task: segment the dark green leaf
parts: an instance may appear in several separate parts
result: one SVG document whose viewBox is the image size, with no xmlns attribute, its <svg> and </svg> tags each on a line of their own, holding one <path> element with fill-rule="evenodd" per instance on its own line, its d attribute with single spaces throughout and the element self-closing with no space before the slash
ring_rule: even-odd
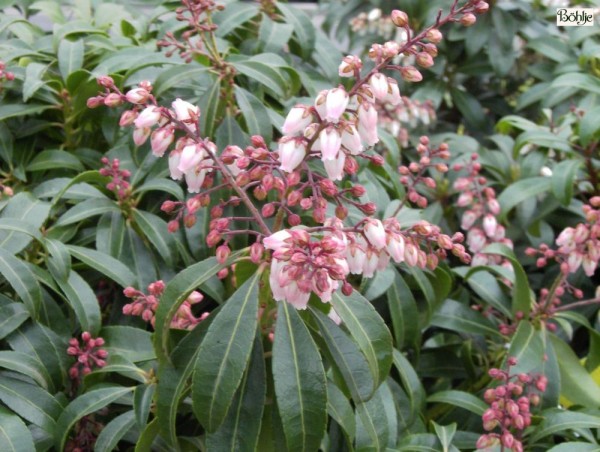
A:
<svg viewBox="0 0 600 452">
<path fill-rule="evenodd" d="M 58 450 L 63 450 L 69 433 L 76 422 L 84 416 L 93 413 L 115 401 L 121 397 L 133 391 L 133 387 L 111 386 L 97 389 L 93 389 L 78 397 L 69 404 L 64 410 L 58 419 L 55 440 L 55 444 Z"/>
<path fill-rule="evenodd" d="M 133 217 L 136 223 L 150 242 L 169 266 L 174 266 L 176 247 L 172 234 L 168 232 L 167 223 L 159 217 L 151 213 L 135 209 L 133 212 Z"/>
<path fill-rule="evenodd" d="M 392 363 L 392 340 L 391 335 L 383 320 L 375 310 L 369 301 L 360 294 L 355 289 L 350 296 L 343 296 L 339 291 L 333 294 L 331 303 L 368 361 L 372 375 L 378 386 L 387 376 Z"/>
<path fill-rule="evenodd" d="M 592 76 L 594 75 L 577 72 L 578 73 L 569 73 L 561 75 L 554 79 L 552 83 L 552 87 L 574 87 L 597 94 L 600 94 L 600 82 L 597 77 Z"/>
<path fill-rule="evenodd" d="M 434 314 L 431 323 L 432 325 L 458 332 L 459 334 L 466 333 L 483 335 L 484 337 L 494 336 L 500 339 L 503 337 L 495 326 L 486 317 L 461 303 L 448 298 Z"/>
<path fill-rule="evenodd" d="M 304 12 L 288 4 L 278 3 L 277 7 L 284 16 L 287 23 L 293 25 L 294 29 L 294 33 L 297 39 L 301 49 L 302 55 L 306 58 L 312 53 L 315 42 L 315 29 L 312 21 Z"/>
<path fill-rule="evenodd" d="M 0 450 L 18 452 L 30 452 L 36 450 L 31 433 L 20 418 L 2 407 L 0 407 Z"/>
<path fill-rule="evenodd" d="M 87 265 L 91 268 L 105 275 L 124 287 L 132 286 L 136 285 L 136 276 L 130 271 L 128 267 L 113 257 L 99 251 L 83 247 L 68 245 L 66 248 L 71 255 Z"/>
<path fill-rule="evenodd" d="M 450 448 L 452 441 L 457 429 L 457 424 L 455 423 L 446 426 L 442 426 L 433 421 L 432 421 L 436 434 L 442 446 L 444 452 L 448 452 Z"/>
<path fill-rule="evenodd" d="M 569 205 L 573 196 L 573 188 L 575 184 L 575 179 L 578 169 L 581 165 L 582 162 L 576 159 L 569 159 L 561 162 L 554 166 L 551 182 L 552 191 L 555 197 L 565 206 Z"/>
<path fill-rule="evenodd" d="M 232 61 L 231 63 L 238 72 L 260 83 L 267 88 L 271 90 L 278 96 L 285 98 L 286 96 L 285 91 L 286 93 L 287 82 L 277 70 L 267 64 L 249 59 Z"/>
<path fill-rule="evenodd" d="M 29 318 L 29 314 L 22 304 L 18 303 L 12 303 L 6 306 L 0 306 L 0 339 L 2 339 L 19 327 L 25 320 Z"/>
<path fill-rule="evenodd" d="M 107 199 L 89 199 L 78 204 L 71 208 L 60 217 L 55 224 L 58 226 L 63 226 L 80 222 L 88 218 L 110 212 L 119 212 L 118 206 L 114 201 Z"/>
<path fill-rule="evenodd" d="M 285 302 L 279 302 L 273 347 L 273 356 L 272 369 L 277 403 L 289 451 L 313 451 L 318 449 L 325 432 L 327 416 L 327 397 L 325 373 L 317 347 L 296 310 Z"/>
<path fill-rule="evenodd" d="M 15 291 L 24 303 L 31 317 L 35 319 L 38 315 L 42 301 L 42 294 L 40 285 L 32 272 L 22 261 L 0 247 L 0 272 Z"/>
<path fill-rule="evenodd" d="M 259 33 L 259 38 L 261 49 L 266 52 L 279 52 L 287 44 L 293 32 L 293 26 L 290 24 L 275 22 L 263 13 Z"/>
<path fill-rule="evenodd" d="M 237 392 L 223 424 L 215 433 L 207 435 L 206 444 L 208 450 L 251 452 L 256 450 L 264 407 L 266 388 L 266 375 L 264 357 L 261 340 L 257 338 L 254 342 L 253 350 L 248 368 Z"/>
<path fill-rule="evenodd" d="M 147 423 L 156 387 L 156 384 L 150 384 L 148 385 L 144 384 L 136 387 L 134 394 L 133 406 L 137 423 L 140 429 L 144 428 Z"/>
<path fill-rule="evenodd" d="M 1 219 L 11 219 L 20 220 L 28 223 L 33 229 L 39 229 L 46 220 L 50 210 L 48 203 L 42 202 L 36 199 L 29 193 L 19 193 L 10 199 L 7 205 L 0 215 Z M 9 231 L 0 230 L 0 248 L 15 254 L 21 251 L 31 243 L 32 237 L 29 233 L 21 233 L 13 230 Z"/>
<path fill-rule="evenodd" d="M 71 268 L 71 259 L 68 251 L 65 245 L 60 241 L 52 239 L 45 239 L 44 243 L 51 256 L 47 260 L 48 267 L 51 273 L 56 280 L 61 280 L 66 281 L 69 276 Z"/>
<path fill-rule="evenodd" d="M 104 327 L 101 332 L 101 337 L 105 338 L 106 344 L 104 347 L 109 352 L 109 356 L 118 355 L 132 362 L 137 362 L 153 360 L 156 356 L 152 346 L 152 335 L 150 332 L 137 328 L 126 326 L 115 326 Z"/>
<path fill-rule="evenodd" d="M 356 404 L 356 445 L 358 450 L 373 450 L 377 451 L 384 450 L 388 444 L 388 440 L 390 433 L 388 416 L 385 409 L 384 402 L 385 398 L 391 400 L 392 395 L 386 383 L 383 383 L 376 391 L 371 399 L 365 402 Z"/>
<path fill-rule="evenodd" d="M 249 3 L 235 2 L 228 4 L 226 9 L 216 13 L 213 17 L 214 22 L 218 27 L 215 33 L 217 37 L 223 37 L 249 20 L 258 14 L 260 11 L 257 5 Z"/>
<path fill-rule="evenodd" d="M 60 150 L 46 150 L 37 154 L 33 160 L 29 164 L 26 168 L 27 171 L 43 171 L 53 169 L 70 169 L 83 172 L 84 168 L 80 160 L 72 154 L 68 152 Z"/>
<path fill-rule="evenodd" d="M 133 411 L 128 411 L 116 417 L 104 426 L 97 439 L 94 446 L 94 452 L 110 452 L 114 451 L 120 441 L 135 424 L 135 416 Z"/>
<path fill-rule="evenodd" d="M 272 127 L 270 123 L 268 112 L 266 108 L 261 101 L 248 91 L 235 85 L 235 95 L 237 103 L 240 108 L 248 129 L 248 132 L 252 135 L 262 135 L 266 142 L 270 142 L 272 138 Z"/>
<path fill-rule="evenodd" d="M 414 298 L 410 289 L 399 272 L 396 269 L 394 272 L 395 278 L 387 293 L 388 306 L 392 321 L 394 338 L 396 343 L 396 348 L 401 349 L 407 345 L 417 345 L 420 335 L 420 331 L 418 319 L 418 309 Z"/>
<path fill-rule="evenodd" d="M 249 359 L 257 326 L 258 298 L 258 284 L 261 275 L 257 273 L 242 285 L 226 303 L 213 320 L 201 345 L 196 360 L 192 385 L 192 400 L 195 415 L 209 432 L 215 432 L 225 419 L 235 393 L 241 381 Z"/>
<path fill-rule="evenodd" d="M 101 314 L 97 298 L 87 282 L 75 271 L 71 271 L 67 280 L 58 280 L 56 281 L 65 295 L 79 322 L 83 331 L 89 331 L 94 337 L 98 335 L 101 327 Z"/>
<path fill-rule="evenodd" d="M 182 82 L 198 79 L 198 78 L 206 75 L 209 67 L 195 65 L 192 63 L 184 65 L 178 65 L 169 68 L 161 72 L 154 82 L 153 94 L 159 98 L 163 93 L 176 86 L 180 86 Z M 205 114 L 203 110 L 201 114 Z"/>
<path fill-rule="evenodd" d="M 167 193 L 172 195 L 179 200 L 183 200 L 184 196 L 183 190 L 180 185 L 173 181 L 168 179 L 152 179 L 147 181 L 142 185 L 135 189 L 134 193 L 143 193 L 151 191 L 159 191 Z"/>
<path fill-rule="evenodd" d="M 531 438 L 532 443 L 540 439 L 552 434 L 567 430 L 586 428 L 597 428 L 600 424 L 600 416 L 594 416 L 589 414 L 553 409 L 542 412 L 544 419 L 534 432 Z"/>
<path fill-rule="evenodd" d="M 48 109 L 53 108 L 57 108 L 52 105 L 40 105 L 34 104 L 28 103 L 30 104 L 8 104 L 0 106 L 0 121 L 4 121 L 10 118 L 37 114 Z"/>
<path fill-rule="evenodd" d="M 502 207 L 500 218 L 505 218 L 509 211 L 522 202 L 531 197 L 536 196 L 542 193 L 549 191 L 551 187 L 551 179 L 544 177 L 532 177 L 534 178 L 522 179 L 510 185 L 502 192 L 498 198 L 498 202 Z"/>
<path fill-rule="evenodd" d="M 328 414 L 341 426 L 347 436 L 350 443 L 353 443 L 356 432 L 356 423 L 353 409 L 349 401 L 340 389 L 328 380 L 327 390 L 328 400 L 328 407 L 327 405 Z"/>
<path fill-rule="evenodd" d="M 580 121 L 579 128 L 579 137 L 582 145 L 586 146 L 596 137 L 598 132 L 600 129 L 597 119 L 600 115 L 600 106 L 589 109 Z"/>
<path fill-rule="evenodd" d="M 65 39 L 60 42 L 58 49 L 58 58 L 59 70 L 64 80 L 66 81 L 69 75 L 82 67 L 84 56 L 84 45 L 83 40 L 70 41 Z"/>
<path fill-rule="evenodd" d="M 441 403 L 453 405 L 457 407 L 465 409 L 479 416 L 481 416 L 488 407 L 481 399 L 467 392 L 455 390 L 449 390 L 445 391 L 437 392 L 427 398 L 427 403 Z"/>
</svg>

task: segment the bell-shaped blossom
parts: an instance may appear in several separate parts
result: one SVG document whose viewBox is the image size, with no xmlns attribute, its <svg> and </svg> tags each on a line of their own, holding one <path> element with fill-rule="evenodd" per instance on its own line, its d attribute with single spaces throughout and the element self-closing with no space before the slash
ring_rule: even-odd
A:
<svg viewBox="0 0 600 452">
<path fill-rule="evenodd" d="M 151 139 L 151 146 L 153 154 L 157 157 L 162 157 L 168 148 L 173 142 L 175 137 L 173 128 L 169 127 L 162 127 L 152 132 Z"/>
<path fill-rule="evenodd" d="M 487 241 L 486 237 L 484 233 L 481 229 L 477 228 L 473 228 L 468 231 L 467 237 L 467 243 L 471 252 L 476 253 L 480 252 L 486 245 Z"/>
<path fill-rule="evenodd" d="M 275 251 L 280 249 L 284 247 L 289 247 L 289 243 L 287 242 L 292 236 L 288 230 L 280 230 L 267 237 L 263 238 L 263 244 L 265 248 L 270 249 Z"/>
<path fill-rule="evenodd" d="M 344 128 L 341 137 L 341 144 L 353 155 L 357 155 L 363 152 L 364 148 L 362 144 L 361 138 L 359 133 L 354 125 L 349 125 Z"/>
<path fill-rule="evenodd" d="M 180 121 L 188 123 L 190 122 L 195 123 L 200 115 L 199 107 L 178 98 L 172 102 L 172 106 L 175 112 L 176 118 Z"/>
<path fill-rule="evenodd" d="M 317 112 L 320 118 L 324 120 L 326 118 L 327 110 L 326 99 L 327 101 L 328 90 L 322 90 L 317 96 L 315 99 L 315 104 L 314 102 L 315 109 Z"/>
<path fill-rule="evenodd" d="M 377 129 L 378 115 L 374 106 L 369 103 L 363 102 L 358 109 L 358 131 L 362 139 L 368 146 L 372 146 L 379 141 Z"/>
<path fill-rule="evenodd" d="M 135 104 L 142 104 L 147 101 L 149 97 L 149 93 L 146 89 L 142 88 L 134 88 L 127 92 L 125 96 L 128 102 Z"/>
<path fill-rule="evenodd" d="M 194 143 L 190 143 L 182 149 L 181 155 L 178 167 L 179 170 L 184 173 L 197 166 L 205 157 L 205 152 L 201 145 Z"/>
<path fill-rule="evenodd" d="M 361 274 L 363 269 L 366 258 L 366 253 L 364 249 L 364 245 L 360 244 L 357 240 L 348 245 L 346 255 L 346 259 L 350 273 L 355 274 Z"/>
<path fill-rule="evenodd" d="M 366 222 L 363 230 L 366 237 L 371 245 L 378 250 L 383 249 L 386 245 L 386 233 L 383 225 L 381 221 L 377 219 L 373 219 L 369 218 Z"/>
<path fill-rule="evenodd" d="M 169 154 L 168 163 L 170 173 L 170 177 L 175 180 L 180 180 L 183 176 L 183 172 L 178 169 L 181 156 L 181 150 L 174 150 Z"/>
<path fill-rule="evenodd" d="M 394 106 L 398 105 L 402 101 L 397 81 L 391 78 L 387 78 L 389 90 L 384 97 L 383 100 L 389 103 Z"/>
<path fill-rule="evenodd" d="M 402 235 L 395 233 L 389 235 L 387 241 L 386 250 L 392 259 L 397 263 L 404 262 L 405 242 L 404 238 Z"/>
<path fill-rule="evenodd" d="M 188 188 L 188 192 L 193 193 L 199 193 L 206 176 L 206 175 L 211 169 L 207 167 L 211 164 L 211 159 L 206 159 L 198 165 L 198 167 L 188 170 L 185 174 L 185 178 L 186 184 Z"/>
<path fill-rule="evenodd" d="M 330 160 L 334 160 L 337 158 L 342 142 L 342 138 L 337 130 L 333 127 L 328 127 L 320 132 L 319 137 L 320 149 L 322 153 L 322 160 L 325 161 Z"/>
<path fill-rule="evenodd" d="M 160 108 L 153 106 L 149 106 L 144 109 L 137 117 L 134 121 L 135 128 L 148 128 L 153 126 L 157 124 L 161 117 Z"/>
<path fill-rule="evenodd" d="M 387 95 L 389 86 L 387 77 L 381 73 L 376 73 L 369 79 L 369 84 L 376 99 L 383 101 Z"/>
<path fill-rule="evenodd" d="M 478 216 L 475 212 L 471 210 L 468 210 L 463 213 L 461 221 L 461 228 L 464 230 L 468 230 L 472 227 L 476 220 L 477 220 Z"/>
<path fill-rule="evenodd" d="M 349 100 L 348 94 L 343 87 L 338 87 L 340 88 L 335 88 L 329 91 L 327 95 L 325 104 L 326 108 L 325 116 L 325 120 L 332 122 L 337 123 L 344 112 L 348 104 Z"/>
<path fill-rule="evenodd" d="M 285 137 L 280 140 L 278 149 L 280 162 L 280 167 L 283 171 L 292 172 L 302 163 L 306 155 L 306 146 L 303 139 L 296 139 L 289 137 Z"/>
<path fill-rule="evenodd" d="M 419 250 L 417 246 L 413 243 L 409 241 L 405 246 L 405 262 L 410 266 L 416 266 L 418 262 Z"/>
<path fill-rule="evenodd" d="M 147 140 L 151 133 L 151 129 L 149 127 L 145 127 L 143 128 L 138 128 L 134 129 L 133 136 L 133 140 L 136 145 L 136 146 L 140 146 L 144 144 Z"/>
<path fill-rule="evenodd" d="M 344 173 L 344 167 L 346 160 L 346 154 L 342 151 L 340 151 L 337 156 L 334 160 L 324 160 L 323 162 L 327 175 L 330 180 L 342 180 Z"/>
<path fill-rule="evenodd" d="M 312 122 L 312 115 L 307 107 L 303 105 L 297 105 L 291 109 L 286 118 L 282 128 L 282 132 L 287 135 L 295 135 L 303 132 L 306 127 Z"/>
<path fill-rule="evenodd" d="M 365 258 L 362 270 L 362 275 L 367 278 L 373 277 L 378 266 L 379 260 L 379 254 L 373 248 L 369 248 L 366 253 L 366 258 Z"/>
<path fill-rule="evenodd" d="M 485 232 L 488 237 L 494 237 L 498 224 L 496 219 L 494 215 L 488 214 L 484 217 L 483 222 L 483 227 Z"/>
</svg>

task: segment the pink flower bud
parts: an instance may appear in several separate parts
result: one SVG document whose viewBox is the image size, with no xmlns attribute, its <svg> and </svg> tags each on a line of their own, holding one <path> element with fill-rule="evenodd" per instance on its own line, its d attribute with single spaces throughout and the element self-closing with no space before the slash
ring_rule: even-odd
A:
<svg viewBox="0 0 600 452">
<path fill-rule="evenodd" d="M 409 18 L 407 14 L 404 12 L 396 9 L 392 11 L 391 16 L 392 22 L 398 27 L 403 27 L 407 26 L 409 22 Z"/>
<path fill-rule="evenodd" d="M 349 55 L 344 57 L 342 63 L 340 64 L 338 72 L 340 77 L 352 77 L 356 70 L 360 70 L 362 68 L 362 64 L 361 59 L 353 55 Z"/>
<path fill-rule="evenodd" d="M 380 220 L 376 219 L 368 219 L 364 227 L 364 233 L 367 239 L 371 244 L 374 247 L 378 250 L 383 249 L 386 245 L 386 234 L 383 225 Z"/>
<path fill-rule="evenodd" d="M 438 30 L 434 28 L 429 30 L 428 30 L 425 37 L 429 41 L 434 44 L 437 44 L 442 41 L 443 37 L 442 33 Z"/>
<path fill-rule="evenodd" d="M 400 72 L 403 79 L 408 82 L 420 82 L 423 78 L 422 74 L 413 66 L 405 66 L 400 68 Z"/>
<path fill-rule="evenodd" d="M 476 17 L 474 14 L 470 13 L 466 13 L 461 17 L 460 22 L 463 26 L 469 27 L 476 23 Z"/>
<path fill-rule="evenodd" d="M 416 61 L 418 65 L 424 68 L 428 68 L 434 65 L 434 61 L 432 56 L 426 52 L 419 52 L 416 57 Z"/>
<path fill-rule="evenodd" d="M 153 106 L 149 106 L 144 109 L 137 117 L 134 122 L 136 128 L 148 128 L 153 126 L 158 123 L 161 117 L 161 112 L 160 108 Z"/>
<path fill-rule="evenodd" d="M 162 127 L 152 132 L 151 139 L 151 146 L 153 154 L 157 157 L 162 157 L 168 148 L 174 140 L 174 132 L 173 128 L 169 127 Z"/>
<path fill-rule="evenodd" d="M 372 146 L 379 141 L 377 130 L 378 114 L 374 106 L 369 103 L 363 102 L 358 109 L 358 131 L 362 139 L 366 144 L 368 146 Z"/>
<path fill-rule="evenodd" d="M 144 104 L 148 100 L 149 96 L 149 92 L 142 88 L 135 88 L 127 92 L 125 96 L 128 102 L 135 104 Z"/>
<path fill-rule="evenodd" d="M 173 103 L 172 101 L 172 107 L 175 111 L 176 118 L 181 122 L 192 123 L 196 123 L 200 115 L 200 111 L 198 107 L 190 103 L 177 98 Z"/>
<path fill-rule="evenodd" d="M 252 262 L 256 264 L 260 263 L 264 252 L 264 248 L 262 244 L 258 242 L 256 242 L 250 246 L 250 257 Z"/>
<path fill-rule="evenodd" d="M 108 107 L 116 107 L 122 104 L 122 99 L 120 95 L 116 93 L 109 93 L 104 99 L 104 104 Z"/>
<path fill-rule="evenodd" d="M 376 99 L 383 100 L 386 96 L 388 92 L 388 85 L 387 78 L 384 74 L 376 73 L 369 79 L 369 84 Z"/>
<path fill-rule="evenodd" d="M 491 238 L 495 235 L 498 224 L 496 219 L 493 215 L 489 214 L 488 214 L 484 217 L 483 222 L 483 228 L 487 236 Z"/>
</svg>

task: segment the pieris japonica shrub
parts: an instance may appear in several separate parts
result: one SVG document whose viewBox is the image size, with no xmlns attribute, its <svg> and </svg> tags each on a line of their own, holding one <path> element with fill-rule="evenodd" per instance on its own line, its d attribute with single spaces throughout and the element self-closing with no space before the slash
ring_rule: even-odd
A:
<svg viewBox="0 0 600 452">
<path fill-rule="evenodd" d="M 598 181 L 597 31 L 557 30 L 546 3 L 473 0 L 399 3 L 329 2 L 309 13 L 288 3 L 186 0 L 158 5 L 129 2 L 4 2 L 0 25 L 0 159 L 0 274 L 0 450 L 184 450 L 301 451 L 388 450 L 596 450 L 600 401 L 596 271 L 600 253 L 600 197 Z"/>
</svg>

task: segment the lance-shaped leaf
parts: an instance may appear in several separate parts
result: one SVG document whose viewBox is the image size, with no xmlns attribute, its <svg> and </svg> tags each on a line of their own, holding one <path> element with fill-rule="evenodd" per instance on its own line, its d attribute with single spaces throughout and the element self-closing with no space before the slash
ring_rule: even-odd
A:
<svg viewBox="0 0 600 452">
<path fill-rule="evenodd" d="M 73 400 L 64 410 L 58 419 L 55 437 L 55 444 L 58 450 L 63 450 L 69 433 L 74 424 L 81 418 L 102 408 L 113 402 L 123 396 L 133 391 L 134 387 L 110 386 L 97 389 L 93 389 Z"/>
<path fill-rule="evenodd" d="M 239 257 L 240 253 L 232 253 L 227 261 L 223 264 L 219 264 L 214 256 L 187 268 L 178 274 L 168 283 L 162 296 L 156 312 L 154 342 L 157 355 L 160 360 L 168 360 L 169 349 L 168 345 L 170 332 L 170 324 L 172 319 L 181 305 L 186 299 L 190 292 L 196 289 L 223 268 Z"/>
<path fill-rule="evenodd" d="M 252 452 L 256 450 L 264 407 L 266 388 L 266 374 L 263 350 L 261 340 L 258 336 L 254 342 L 253 350 L 249 365 L 224 422 L 216 432 L 207 435 L 206 441 L 207 449 L 212 450 L 238 452 Z"/>
<path fill-rule="evenodd" d="M 116 417 L 107 424 L 106 424 L 98 436 L 94 448 L 95 452 L 110 452 L 116 449 L 118 443 L 127 432 L 134 426 L 136 421 L 134 412 L 132 410 L 124 413 Z"/>
<path fill-rule="evenodd" d="M 277 403 L 289 451 L 313 451 L 318 449 L 326 428 L 327 412 L 327 394 L 325 373 L 317 347 L 297 311 L 285 302 L 280 302 L 278 310 L 273 348 L 273 358 L 272 367 Z"/>
<path fill-rule="evenodd" d="M 388 444 L 391 426 L 397 427 L 397 422 L 395 408 L 390 413 L 385 406 L 385 400 L 392 401 L 392 394 L 385 382 L 378 389 L 370 400 L 356 404 L 356 445 L 358 450 L 384 450 Z"/>
<path fill-rule="evenodd" d="M 99 305 L 96 297 L 93 291 L 84 279 L 75 271 L 71 271 L 67 280 L 58 280 L 56 281 L 64 293 L 80 324 L 82 329 L 89 332 L 95 337 L 100 330 L 101 324 L 101 315 Z"/>
<path fill-rule="evenodd" d="M 63 214 L 56 223 L 57 226 L 62 226 L 80 222 L 88 218 L 106 213 L 107 212 L 118 212 L 119 209 L 116 203 L 112 200 L 99 198 L 92 198 L 76 205 Z"/>
<path fill-rule="evenodd" d="M 23 452 L 27 452 L 35 450 L 35 447 L 31 433 L 23 422 L 19 417 L 0 407 L 0 450 L 6 451 Z"/>
<path fill-rule="evenodd" d="M 369 365 L 356 344 L 343 330 L 324 314 L 316 309 L 310 309 L 315 319 L 327 347 L 328 354 L 330 355 L 333 363 L 342 376 L 347 387 L 355 402 L 367 400 L 373 393 L 375 389 L 373 378 L 370 372 Z"/>
<path fill-rule="evenodd" d="M 194 369 L 192 389 L 192 401 L 195 415 L 209 432 L 215 432 L 223 422 L 248 364 L 257 327 L 258 301 L 258 284 L 261 274 L 258 272 L 244 283 L 225 304 L 211 324 L 199 350 Z"/>
<path fill-rule="evenodd" d="M 5 250 L 0 247 L 0 272 L 22 300 L 32 318 L 37 318 L 38 313 L 42 302 L 42 294 L 40 285 L 32 272 L 22 261 Z"/>
<path fill-rule="evenodd" d="M 125 264 L 111 256 L 102 252 L 83 247 L 71 245 L 67 245 L 66 247 L 70 255 L 78 259 L 90 267 L 102 273 L 121 285 L 123 287 L 134 285 L 136 282 L 136 277 Z"/>
<path fill-rule="evenodd" d="M 334 293 L 331 301 L 333 306 L 369 363 L 372 375 L 378 386 L 388 375 L 392 362 L 392 340 L 390 332 L 382 319 L 368 300 L 355 290 L 350 296 L 344 296 L 339 292 Z"/>
<path fill-rule="evenodd" d="M 553 409 L 542 412 L 544 419 L 532 435 L 531 440 L 533 442 L 552 434 L 563 431 L 584 428 L 598 428 L 600 425 L 600 416 L 577 412 Z"/>
</svg>

